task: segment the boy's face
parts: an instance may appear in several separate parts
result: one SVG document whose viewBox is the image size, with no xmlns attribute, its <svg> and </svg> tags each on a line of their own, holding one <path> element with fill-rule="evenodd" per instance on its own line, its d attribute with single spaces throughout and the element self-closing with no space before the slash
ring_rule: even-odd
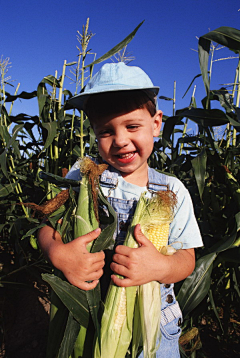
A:
<svg viewBox="0 0 240 358">
<path fill-rule="evenodd" d="M 98 142 L 98 146 L 100 154 L 104 160 L 115 168 L 120 171 L 125 180 L 134 184 L 141 186 L 146 186 L 148 179 L 148 168 L 147 161 L 153 149 L 153 137 L 159 136 L 162 120 L 162 112 L 158 110 L 153 118 L 145 107 L 142 109 L 137 109 L 131 112 L 118 115 L 112 115 L 108 116 L 103 119 L 94 119 L 92 122 L 93 128 Z"/>
</svg>

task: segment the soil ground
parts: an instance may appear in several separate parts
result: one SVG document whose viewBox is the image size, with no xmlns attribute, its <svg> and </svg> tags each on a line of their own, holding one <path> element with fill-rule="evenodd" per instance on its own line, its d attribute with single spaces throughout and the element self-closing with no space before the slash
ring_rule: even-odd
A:
<svg viewBox="0 0 240 358">
<path fill-rule="evenodd" d="M 48 288 L 43 281 L 35 282 L 26 282 L 26 286 L 21 288 L 1 288 L 1 310 L 0 314 L 2 326 L 1 333 L 1 339 L 2 347 L 0 351 L 0 358 L 46 358 L 46 350 L 48 330 L 50 303 L 49 299 Z"/>
</svg>

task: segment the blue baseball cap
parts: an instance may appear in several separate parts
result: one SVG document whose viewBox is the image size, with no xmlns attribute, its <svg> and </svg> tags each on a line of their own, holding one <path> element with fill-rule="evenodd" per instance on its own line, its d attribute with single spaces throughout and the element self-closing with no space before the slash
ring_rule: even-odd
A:
<svg viewBox="0 0 240 358">
<path fill-rule="evenodd" d="M 128 66 L 122 62 L 116 63 L 108 63 L 104 64 L 101 68 L 89 81 L 81 93 L 69 99 L 68 102 L 72 107 L 83 111 L 85 104 L 87 100 L 92 94 L 96 94 L 117 91 L 144 90 L 150 90 L 154 92 L 156 97 L 159 91 L 159 87 L 154 86 L 151 80 L 147 74 L 140 68 L 135 66 Z"/>
</svg>

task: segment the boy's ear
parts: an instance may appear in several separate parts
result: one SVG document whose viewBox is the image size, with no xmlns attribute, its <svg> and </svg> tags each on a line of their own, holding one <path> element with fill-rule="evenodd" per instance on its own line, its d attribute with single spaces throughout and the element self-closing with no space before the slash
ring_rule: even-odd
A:
<svg viewBox="0 0 240 358">
<path fill-rule="evenodd" d="M 162 119 L 163 113 L 161 110 L 158 110 L 154 116 L 153 118 L 154 120 L 154 128 L 153 135 L 154 137 L 158 137 L 160 133 L 162 123 Z"/>
</svg>

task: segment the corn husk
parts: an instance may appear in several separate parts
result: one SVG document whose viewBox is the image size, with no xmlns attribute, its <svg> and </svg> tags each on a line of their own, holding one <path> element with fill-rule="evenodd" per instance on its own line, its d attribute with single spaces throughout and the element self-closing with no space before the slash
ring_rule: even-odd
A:
<svg viewBox="0 0 240 358">
<path fill-rule="evenodd" d="M 97 345 L 95 348 L 94 358 L 106 357 L 119 358 L 125 358 L 132 340 L 132 357 L 136 357 L 140 344 L 143 343 L 144 357 L 156 357 L 157 341 L 160 341 L 161 294 L 160 291 L 160 284 L 157 282 L 151 282 L 139 287 L 117 287 L 111 282 L 107 295 L 101 323 L 101 355 Z M 143 230 L 147 234 L 149 225 L 156 223 L 166 222 L 170 223 L 173 217 L 173 209 L 176 202 L 175 197 L 171 191 L 163 192 L 149 199 L 143 193 L 139 200 L 130 226 L 125 240 L 124 245 L 134 248 L 139 247 L 133 235 L 133 231 L 136 224 L 140 223 Z M 125 294 L 124 302 L 126 300 L 125 311 L 123 311 L 121 302 Z"/>
<path fill-rule="evenodd" d="M 145 358 L 155 358 L 157 350 L 158 350 L 161 338 L 160 324 L 161 318 L 161 296 L 160 283 L 156 281 L 153 281 L 140 286 L 138 292 L 138 299 L 135 306 L 135 313 L 141 320 L 134 320 L 134 329 L 138 330 L 137 326 L 141 325 L 141 334 L 133 335 L 133 343 L 132 341 L 133 352 L 132 356 L 135 358 L 139 347 L 142 343 Z M 145 211 L 143 211 L 139 221 L 143 233 L 150 239 L 149 234 L 150 229 L 154 226 L 159 228 L 164 227 L 164 238 L 159 238 L 162 246 L 156 243 L 156 248 L 163 254 L 171 255 L 177 251 L 168 245 L 169 226 L 174 216 L 174 211 L 176 203 L 176 196 L 171 190 L 157 192 L 151 199 L 141 198 L 145 207 Z M 166 232 L 166 228 L 168 228 L 168 232 Z"/>
</svg>

